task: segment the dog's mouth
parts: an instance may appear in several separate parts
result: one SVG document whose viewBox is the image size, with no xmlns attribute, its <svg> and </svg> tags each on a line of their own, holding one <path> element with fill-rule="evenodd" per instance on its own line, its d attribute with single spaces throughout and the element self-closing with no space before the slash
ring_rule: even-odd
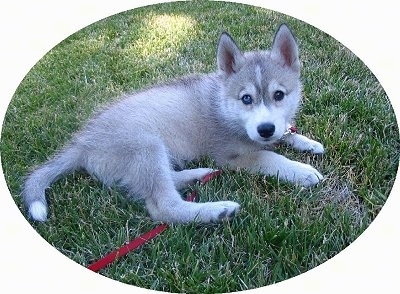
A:
<svg viewBox="0 0 400 294">
<path fill-rule="evenodd" d="M 247 136 L 253 141 L 259 143 L 259 144 L 268 146 L 269 145 L 273 145 L 279 142 L 282 136 L 278 135 L 279 134 L 274 134 L 270 136 L 266 137 L 261 136 L 258 134 L 251 134 L 254 136 Z"/>
<path fill-rule="evenodd" d="M 281 138 L 273 136 L 275 137 L 264 138 L 262 137 L 257 138 L 257 140 L 254 140 L 261 144 L 267 146 L 272 146 L 278 144 Z"/>
</svg>

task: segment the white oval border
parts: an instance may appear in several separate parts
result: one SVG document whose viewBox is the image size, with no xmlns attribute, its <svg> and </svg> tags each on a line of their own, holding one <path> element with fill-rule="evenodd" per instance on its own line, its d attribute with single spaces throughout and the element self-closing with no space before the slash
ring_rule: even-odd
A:
<svg viewBox="0 0 400 294">
<path fill-rule="evenodd" d="M 1 84 L 0 115 L 2 122 L 9 102 L 18 85 L 32 66 L 54 46 L 74 32 L 101 19 L 122 11 L 165 1 L 139 1 L 115 0 L 110 2 L 89 0 L 80 3 L 74 2 L 41 0 L 31 1 L 15 0 L 10 3 L 3 1 L 0 5 L 0 29 L 2 40 L 0 59 Z M 353 52 L 369 67 L 379 80 L 390 98 L 398 119 L 399 117 L 399 92 L 398 83 L 400 68 L 399 55 L 396 44 L 398 36 L 399 19 L 396 2 L 384 0 L 377 2 L 367 1 L 363 2 L 338 0 L 334 2 L 311 0 L 286 0 L 284 1 L 236 1 L 242 3 L 260 6 L 287 14 L 311 24 L 329 34 L 349 48 Z M 4 177 L 0 176 L 0 188 L 2 193 L 0 205 L 1 261 L 2 276 L 0 284 L 0 292 L 5 293 L 24 291 L 36 293 L 68 292 L 73 293 L 97 293 L 105 291 L 116 293 L 129 293 L 136 291 L 151 292 L 120 283 L 89 271 L 65 257 L 36 234 L 18 210 L 10 196 Z M 398 265 L 400 261 L 400 243 L 399 214 L 395 209 L 400 207 L 398 198 L 400 182 L 397 177 L 390 197 L 381 212 L 368 228 L 357 240 L 335 257 L 312 270 L 299 276 L 268 287 L 252 290 L 251 293 L 260 293 L 267 290 L 271 293 L 294 293 L 348 292 L 376 291 L 382 293 L 396 293 L 400 289 L 398 281 Z"/>
</svg>

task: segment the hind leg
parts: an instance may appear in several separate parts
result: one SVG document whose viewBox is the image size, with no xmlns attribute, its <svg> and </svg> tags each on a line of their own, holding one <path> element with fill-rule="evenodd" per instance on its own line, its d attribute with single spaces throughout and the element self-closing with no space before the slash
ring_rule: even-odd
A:
<svg viewBox="0 0 400 294">
<path fill-rule="evenodd" d="M 171 175 L 173 172 L 169 170 L 169 174 L 165 174 L 164 181 L 160 181 L 154 182 L 153 190 L 151 194 L 145 198 L 146 207 L 152 219 L 169 223 L 186 223 L 194 221 L 203 223 L 218 222 L 223 220 L 232 218 L 239 210 L 239 206 L 237 203 L 229 201 L 224 201 L 200 203 L 196 203 L 184 201 L 176 188 Z"/>
<path fill-rule="evenodd" d="M 162 143 L 157 140 L 144 148 L 148 152 L 137 152 L 128 160 L 124 160 L 126 165 L 123 170 L 128 171 L 120 182 L 129 189 L 132 194 L 140 195 L 145 201 L 146 207 L 152 219 L 169 223 L 185 223 L 195 221 L 205 223 L 221 221 L 232 217 L 239 211 L 239 206 L 236 202 L 226 201 L 200 203 L 186 202 L 181 196 L 177 190 L 177 186 L 180 187 L 195 179 L 200 179 L 211 171 L 210 169 L 203 169 L 185 170 L 181 172 L 176 172 L 171 169 L 166 150 Z"/>
<path fill-rule="evenodd" d="M 161 201 L 151 198 L 146 198 L 146 206 L 152 219 L 168 223 L 184 223 L 193 222 L 208 223 L 219 222 L 230 219 L 238 213 L 240 207 L 237 203 L 229 201 L 224 201 L 200 203 L 187 202 L 181 199 L 179 194 L 179 193 L 170 192 L 168 199 L 165 198 Z"/>
<path fill-rule="evenodd" d="M 156 178 L 164 180 L 153 180 L 153 189 L 145 199 L 146 207 L 152 219 L 169 223 L 186 223 L 195 221 L 203 223 L 218 222 L 223 220 L 232 218 L 239 210 L 239 204 L 229 201 L 224 201 L 200 203 L 186 202 L 181 196 L 176 187 L 176 175 L 173 170 L 159 169 L 160 174 Z M 187 184 L 190 181 L 197 180 L 208 174 L 211 171 L 199 170 L 186 170 L 179 178 L 179 185 Z"/>
</svg>

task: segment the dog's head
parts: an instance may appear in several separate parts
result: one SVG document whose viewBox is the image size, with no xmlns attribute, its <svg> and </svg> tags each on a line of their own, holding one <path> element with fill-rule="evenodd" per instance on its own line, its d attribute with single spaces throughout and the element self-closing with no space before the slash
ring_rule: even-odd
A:
<svg viewBox="0 0 400 294">
<path fill-rule="evenodd" d="M 223 80 L 223 98 L 220 105 L 221 113 L 230 124 L 236 124 L 235 128 L 244 133 L 252 140 L 264 144 L 271 144 L 281 138 L 294 118 L 300 101 L 302 86 L 300 80 L 300 64 L 297 44 L 289 28 L 285 25 L 281 25 L 276 33 L 271 50 L 267 51 L 256 51 L 242 53 L 231 37 L 226 33 L 222 34 L 218 43 L 217 58 L 218 68 Z"/>
</svg>

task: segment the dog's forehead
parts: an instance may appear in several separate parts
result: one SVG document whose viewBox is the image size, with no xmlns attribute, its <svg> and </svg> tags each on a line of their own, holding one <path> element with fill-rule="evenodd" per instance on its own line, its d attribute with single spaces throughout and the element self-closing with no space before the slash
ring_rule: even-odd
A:
<svg viewBox="0 0 400 294">
<path fill-rule="evenodd" d="M 252 80 L 260 90 L 266 89 L 272 81 L 280 84 L 286 87 L 290 90 L 298 86 L 299 80 L 299 76 L 294 72 L 288 68 L 281 65 L 271 58 L 269 51 L 256 51 L 254 52 L 249 52 L 245 53 L 245 63 L 243 67 L 246 77 Z"/>
</svg>

